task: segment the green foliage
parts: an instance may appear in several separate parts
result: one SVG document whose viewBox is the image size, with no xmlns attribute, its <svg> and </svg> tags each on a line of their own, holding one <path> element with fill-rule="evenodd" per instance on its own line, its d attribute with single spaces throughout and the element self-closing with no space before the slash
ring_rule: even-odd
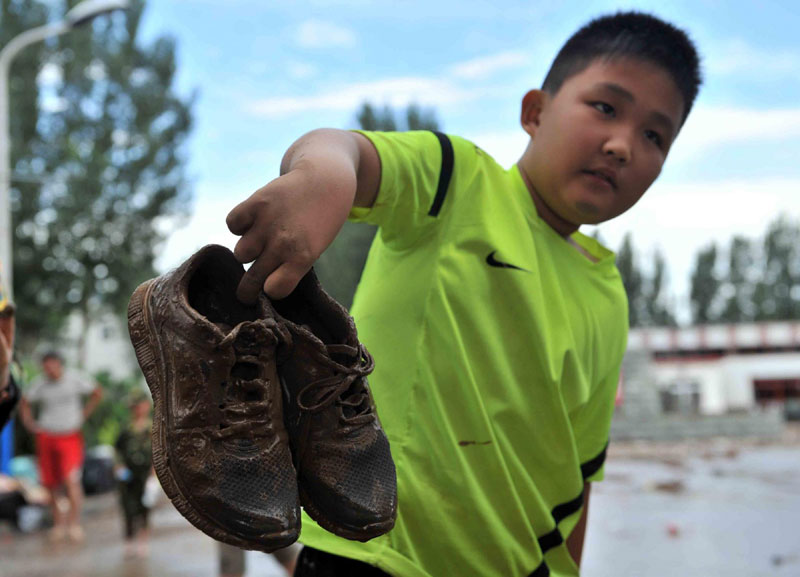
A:
<svg viewBox="0 0 800 577">
<path fill-rule="evenodd" d="M 700 251 L 696 258 L 696 263 L 691 278 L 690 298 L 693 323 L 702 325 L 716 319 L 712 307 L 718 296 L 719 289 L 721 284 L 716 270 L 717 264 L 717 247 L 713 243 L 708 247 Z"/>
<path fill-rule="evenodd" d="M 728 253 L 728 272 L 721 288 L 721 293 L 725 302 L 719 321 L 733 323 L 742 322 L 756 317 L 753 302 L 755 288 L 752 281 L 756 266 L 755 247 L 750 239 L 737 235 L 731 241 Z"/>
<path fill-rule="evenodd" d="M 87 447 L 99 444 L 108 444 L 113 445 L 120 431 L 130 419 L 130 413 L 128 401 L 134 391 L 141 390 L 142 386 L 139 378 L 130 378 L 119 380 L 115 380 L 105 371 L 94 376 L 104 391 L 104 396 L 97 408 L 84 425 L 83 432 Z"/>
<path fill-rule="evenodd" d="M 391 131 L 438 130 L 439 123 L 433 110 L 423 110 L 418 104 L 410 104 L 405 111 L 398 115 L 392 108 L 387 105 L 382 110 L 378 110 L 368 102 L 364 102 L 358 112 L 356 117 L 359 127 L 364 130 L 375 131 Z"/>
<path fill-rule="evenodd" d="M 620 273 L 628 299 L 629 315 L 629 322 L 630 326 L 635 327 L 640 326 L 642 313 L 641 309 L 643 280 L 641 271 L 638 266 L 632 242 L 631 236 L 629 233 L 624 236 L 622 244 L 616 255 L 616 265 Z"/>
<path fill-rule="evenodd" d="M 763 250 L 763 269 L 756 287 L 757 301 L 754 303 L 758 311 L 758 316 L 764 320 L 783 320 L 800 318 L 800 226 L 781 216 L 770 224 L 764 239 Z"/>
<path fill-rule="evenodd" d="M 644 293 L 644 304 L 647 316 L 648 324 L 654 326 L 675 326 L 677 323 L 671 305 L 668 294 L 665 290 L 667 278 L 667 264 L 664 255 L 660 250 L 656 250 L 654 256 L 654 268 L 652 276 L 647 279 L 646 287 Z"/>
<path fill-rule="evenodd" d="M 315 268 L 320 280 L 330 294 L 338 301 L 349 308 L 351 304 L 373 239 L 376 232 L 376 227 L 362 223 L 347 222 L 334 241 L 316 263 Z M 424 111 L 412 103 L 401 116 L 401 121 L 396 120 L 398 116 L 388 105 L 379 111 L 369 103 L 364 103 L 357 113 L 357 118 L 360 128 L 365 130 L 394 131 L 400 124 L 403 130 L 438 130 L 438 124 L 433 111 Z"/>
<path fill-rule="evenodd" d="M 59 103 L 58 109 L 40 113 L 39 122 L 15 133 L 14 150 L 26 154 L 16 143 L 32 139 L 36 144 L 27 161 L 19 159 L 14 170 L 24 178 L 39 182 L 25 189 L 16 183 L 11 195 L 15 235 L 14 287 L 18 308 L 18 327 L 22 347 L 30 349 L 34 340 L 54 336 L 69 314 L 78 310 L 87 322 L 90 315 L 103 309 L 122 312 L 137 283 L 155 275 L 153 260 L 164 240 L 185 213 L 190 194 L 184 172 L 182 147 L 190 129 L 192 99 L 182 99 L 174 93 L 175 45 L 171 38 L 159 37 L 146 47 L 137 39 L 144 2 L 135 0 L 128 11 L 98 18 L 91 25 L 61 36 L 44 55 L 51 68 L 59 70 L 61 79 L 54 91 Z M 78 1 L 71 0 L 55 9 L 58 17 Z"/>
<path fill-rule="evenodd" d="M 768 227 L 763 239 L 756 240 L 737 235 L 731 240 L 727 249 L 726 270 L 718 270 L 716 251 L 709 248 L 698 254 L 692 279 L 692 295 L 693 323 L 716 322 L 740 322 L 790 320 L 800 319 L 800 222 L 793 221 L 784 216 L 778 216 Z"/>
<path fill-rule="evenodd" d="M 629 323 L 631 327 L 650 326 L 674 326 L 676 321 L 672 308 L 671 301 L 665 287 L 667 276 L 667 266 L 664 256 L 659 250 L 655 251 L 653 258 L 652 274 L 648 274 L 640 267 L 630 234 L 626 234 L 620 248 L 617 252 L 616 264 L 622 278 L 629 304 Z"/>
</svg>

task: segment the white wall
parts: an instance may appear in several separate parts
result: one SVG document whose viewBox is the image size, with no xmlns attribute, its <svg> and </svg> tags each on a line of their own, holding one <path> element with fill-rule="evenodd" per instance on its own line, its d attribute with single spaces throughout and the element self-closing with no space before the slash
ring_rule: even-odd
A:
<svg viewBox="0 0 800 577">
<path fill-rule="evenodd" d="M 693 381 L 698 383 L 700 388 L 700 413 L 708 415 L 717 415 L 733 410 L 753 408 L 755 404 L 753 379 L 779 379 L 800 378 L 800 352 L 754 355 L 730 355 L 717 360 L 672 360 L 653 363 L 654 376 L 657 386 L 661 389 L 676 381 Z"/>
</svg>

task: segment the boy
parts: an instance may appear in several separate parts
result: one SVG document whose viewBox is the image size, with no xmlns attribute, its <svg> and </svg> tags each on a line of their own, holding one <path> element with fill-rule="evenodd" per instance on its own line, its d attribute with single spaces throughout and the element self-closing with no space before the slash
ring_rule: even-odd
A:
<svg viewBox="0 0 800 577">
<path fill-rule="evenodd" d="M 578 575 L 591 482 L 602 478 L 614 397 L 627 336 L 627 304 L 612 253 L 578 231 L 579 225 L 602 223 L 630 209 L 655 180 L 695 98 L 700 82 L 698 56 L 685 33 L 658 19 L 639 13 L 623 13 L 594 20 L 575 34 L 560 51 L 541 89 L 528 92 L 522 100 L 521 125 L 531 138 L 517 165 L 506 172 L 481 150 L 463 139 L 426 132 L 395 134 L 316 130 L 298 140 L 285 154 L 279 176 L 229 213 L 228 227 L 241 237 L 234 252 L 241 262 L 254 262 L 239 287 L 239 299 L 251 303 L 262 289 L 275 300 L 286 296 L 337 234 L 347 216 L 380 225 L 352 310 L 362 339 L 377 360 L 371 386 L 397 469 L 399 510 L 396 526 L 389 534 L 366 543 L 349 542 L 326 533 L 305 517 L 302 540 L 306 544 L 295 575 L 384 575 L 434 577 L 449 575 L 525 576 Z"/>
</svg>

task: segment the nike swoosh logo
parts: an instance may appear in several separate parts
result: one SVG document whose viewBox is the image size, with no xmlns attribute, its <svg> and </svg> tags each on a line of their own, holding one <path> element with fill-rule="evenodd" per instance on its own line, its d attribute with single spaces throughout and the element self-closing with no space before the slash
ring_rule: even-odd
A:
<svg viewBox="0 0 800 577">
<path fill-rule="evenodd" d="M 486 263 L 490 266 L 500 268 L 505 268 L 523 271 L 524 272 L 531 272 L 526 269 L 517 266 L 512 264 L 499 261 L 495 258 L 496 251 L 492 251 L 486 258 Z"/>
</svg>

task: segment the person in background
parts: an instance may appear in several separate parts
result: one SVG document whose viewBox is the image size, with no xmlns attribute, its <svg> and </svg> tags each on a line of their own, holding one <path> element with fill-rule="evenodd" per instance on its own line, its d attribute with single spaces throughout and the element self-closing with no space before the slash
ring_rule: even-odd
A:
<svg viewBox="0 0 800 577">
<path fill-rule="evenodd" d="M 149 506 L 145 501 L 145 487 L 153 472 L 151 452 L 151 433 L 152 423 L 150 414 L 151 404 L 149 397 L 142 390 L 137 390 L 129 399 L 130 422 L 120 433 L 115 443 L 117 462 L 115 469 L 118 485 L 120 501 L 124 519 L 125 556 L 146 556 L 148 549 L 148 538 L 149 534 L 148 523 Z"/>
<path fill-rule="evenodd" d="M 13 350 L 15 334 L 15 307 L 10 301 L 0 279 L 0 431 L 4 428 L 11 416 L 21 396 L 18 384 L 13 374 Z"/>
<path fill-rule="evenodd" d="M 44 373 L 36 378 L 23 396 L 20 408 L 20 414 L 23 424 L 35 437 L 42 485 L 49 490 L 54 526 L 49 536 L 54 542 L 68 538 L 76 543 L 84 540 L 84 532 L 80 524 L 83 495 L 81 480 L 84 450 L 81 428 L 102 399 L 102 389 L 89 378 L 75 371 L 65 370 L 62 357 L 56 350 L 43 354 L 41 365 Z M 70 507 L 62 513 L 58 503 L 59 496 L 64 491 Z M 33 418 L 32 403 L 40 405 L 38 419 Z M 84 404 L 84 396 L 89 396 Z"/>
</svg>

